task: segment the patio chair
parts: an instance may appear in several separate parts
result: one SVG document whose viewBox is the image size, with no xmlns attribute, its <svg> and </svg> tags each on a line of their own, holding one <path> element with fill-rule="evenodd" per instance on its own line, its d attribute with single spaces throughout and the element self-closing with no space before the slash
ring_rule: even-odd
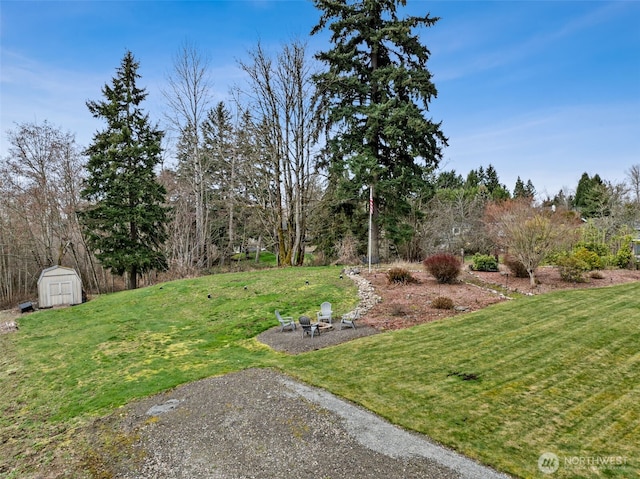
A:
<svg viewBox="0 0 640 479">
<path fill-rule="evenodd" d="M 316 333 L 320 335 L 320 332 L 317 324 L 312 324 L 310 318 L 306 316 L 301 316 L 299 319 L 299 323 L 302 329 L 302 337 L 306 334 L 310 335 L 313 338 Z"/>
<path fill-rule="evenodd" d="M 342 330 L 345 327 L 350 327 L 356 330 L 356 326 L 355 321 L 360 318 L 359 317 L 360 314 L 358 310 L 353 311 L 355 312 L 348 313 L 342 316 L 341 321 L 341 325 L 340 329 Z"/>
<path fill-rule="evenodd" d="M 295 320 L 291 317 L 282 317 L 279 311 L 275 309 L 275 314 L 277 318 L 281 325 L 281 332 L 283 332 L 285 328 L 290 328 L 293 332 L 296 328 Z"/>
<path fill-rule="evenodd" d="M 317 312 L 317 318 L 318 322 L 327 322 L 332 325 L 332 308 L 330 302 L 323 302 L 321 305 L 321 310 Z"/>
</svg>

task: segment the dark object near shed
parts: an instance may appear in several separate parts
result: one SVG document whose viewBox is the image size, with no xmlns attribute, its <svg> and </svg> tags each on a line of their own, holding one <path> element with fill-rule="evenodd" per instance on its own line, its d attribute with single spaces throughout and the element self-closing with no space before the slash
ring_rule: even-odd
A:
<svg viewBox="0 0 640 479">
<path fill-rule="evenodd" d="M 34 311 L 33 305 L 32 302 L 25 302 L 19 304 L 19 308 L 21 313 L 29 312 L 30 311 Z"/>
</svg>

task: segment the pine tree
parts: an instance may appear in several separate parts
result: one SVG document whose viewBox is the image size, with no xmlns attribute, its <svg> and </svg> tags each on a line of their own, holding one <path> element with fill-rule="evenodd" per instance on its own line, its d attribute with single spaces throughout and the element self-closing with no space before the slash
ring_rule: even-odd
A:
<svg viewBox="0 0 640 479">
<path fill-rule="evenodd" d="M 136 80 L 141 77 L 137 72 L 139 64 L 130 52 L 126 52 L 111 86 L 107 84 L 102 89 L 104 101 L 87 101 L 87 107 L 94 117 L 105 120 L 107 124 L 105 129 L 94 134 L 92 143 L 85 152 L 89 157 L 87 166 L 88 176 L 81 196 L 90 203 L 88 207 L 80 213 L 89 245 L 103 265 L 117 275 L 128 273 L 130 290 L 136 288 L 138 275 L 153 270 L 163 270 L 167 268 L 167 261 L 161 248 L 166 238 L 167 209 L 163 204 L 165 200 L 165 189 L 158 183 L 154 170 L 161 160 L 161 142 L 163 132 L 150 125 L 149 116 L 139 107 L 147 95 L 145 90 L 137 87 Z"/>
<path fill-rule="evenodd" d="M 439 18 L 429 16 L 398 18 L 398 7 L 406 4 L 406 0 L 314 0 L 315 6 L 323 13 L 312 35 L 328 27 L 334 48 L 316 55 L 329 69 L 315 76 L 320 103 L 327 108 L 327 118 L 331 135 L 328 142 L 330 180 L 337 182 L 349 181 L 350 187 L 335 188 L 360 196 L 363 205 L 372 185 L 374 193 L 373 257 L 378 258 L 378 226 L 383 225 L 388 233 L 403 230 L 394 227 L 411 211 L 409 198 L 420 193 L 425 185 L 424 177 L 440 162 L 442 148 L 448 143 L 438 124 L 427 117 L 428 104 L 438 94 L 426 64 L 431 53 L 414 32 L 415 28 L 433 26 Z"/>
<path fill-rule="evenodd" d="M 579 209 L 585 206 L 586 202 L 586 198 L 588 190 L 592 188 L 592 181 L 588 173 L 584 172 L 581 177 L 578 183 L 575 194 L 573 202 L 573 206 Z"/>
<path fill-rule="evenodd" d="M 606 203 L 607 189 L 601 177 L 596 173 L 592 178 L 585 171 L 582 175 L 578 183 L 573 203 L 574 207 L 579 210 L 584 218 L 590 218 L 600 216 L 605 216 L 602 205 Z"/>
<path fill-rule="evenodd" d="M 435 181 L 435 189 L 456 189 L 464 187 L 464 181 L 461 175 L 457 174 L 453 169 L 449 171 L 444 171 L 440 173 L 437 177 Z"/>
<path fill-rule="evenodd" d="M 535 187 L 530 179 L 528 179 L 526 184 L 525 187 L 525 194 L 527 198 L 529 198 L 533 199 L 536 193 Z"/>
<path fill-rule="evenodd" d="M 536 192 L 535 188 L 533 184 L 529 178 L 525 184 L 518 175 L 515 185 L 513 193 L 513 199 L 526 199 L 533 200 Z"/>
<path fill-rule="evenodd" d="M 501 186 L 497 172 L 493 166 L 493 165 L 489 164 L 485 174 L 485 183 L 488 189 L 491 193 L 498 188 L 502 187 Z"/>
<path fill-rule="evenodd" d="M 520 198 L 524 198 L 526 197 L 526 193 L 525 186 L 523 182 L 520 177 L 518 175 L 513 192 L 513 198 L 516 199 Z"/>
<path fill-rule="evenodd" d="M 480 173 L 476 170 L 471 169 L 466 178 L 465 184 L 465 188 L 468 189 L 477 188 L 481 183 L 481 178 Z"/>
<path fill-rule="evenodd" d="M 220 265 L 224 264 L 225 260 L 232 256 L 235 240 L 238 211 L 237 202 L 239 168 L 238 161 L 238 156 L 235 150 L 235 133 L 230 112 L 224 102 L 220 102 L 209 111 L 202 126 L 203 138 L 203 153 L 207 158 L 208 172 L 212 181 L 211 187 L 218 193 L 215 198 L 211 199 L 212 209 L 218 211 L 218 217 L 214 219 L 213 227 L 226 232 L 226 239 L 220 238 Z"/>
<path fill-rule="evenodd" d="M 502 200 L 510 198 L 510 194 L 506 187 L 500 183 L 498 174 L 494 167 L 490 163 L 486 170 L 485 177 L 486 175 L 485 182 L 486 186 L 490 194 L 492 199 L 497 200 Z"/>
</svg>

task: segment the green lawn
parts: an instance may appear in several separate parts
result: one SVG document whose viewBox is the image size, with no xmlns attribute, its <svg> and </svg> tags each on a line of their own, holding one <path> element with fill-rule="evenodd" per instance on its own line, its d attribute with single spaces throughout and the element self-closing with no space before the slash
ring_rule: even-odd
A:
<svg viewBox="0 0 640 479">
<path fill-rule="evenodd" d="M 521 299 L 455 318 L 373 337 L 306 355 L 296 361 L 297 376 L 354 401 L 402 426 L 419 431 L 470 456 L 504 471 L 523 477 L 546 477 L 538 470 L 537 461 L 542 452 L 552 452 L 560 458 L 560 469 L 551 477 L 638 477 L 640 465 L 640 283 L 617 287 L 572 291 Z M 615 461 L 616 467 L 588 467 L 588 461 Z"/>
<path fill-rule="evenodd" d="M 360 404 L 398 424 L 420 432 L 499 469 L 523 477 L 635 477 L 640 465 L 640 283 L 522 298 L 477 312 L 401 331 L 375 335 L 346 344 L 293 357 L 272 351 L 251 338 L 277 323 L 272 311 L 278 307 L 285 315 L 315 314 L 321 301 L 330 300 L 339 314 L 352 308 L 358 300 L 352 282 L 340 279 L 337 267 L 276 269 L 257 272 L 217 275 L 168 283 L 134 291 L 107 295 L 80 306 L 25 315 L 20 321 L 20 332 L 0 337 L 0 477 L 36 477 L 33 467 L 47 463 L 57 450 L 73 451 L 74 428 L 127 402 L 193 380 L 250 367 L 276 367 Z M 554 452 L 561 461 L 557 473 L 545 476 L 538 469 L 538 457 L 545 452 Z M 601 462 L 615 458 L 615 467 L 602 466 Z"/>
</svg>

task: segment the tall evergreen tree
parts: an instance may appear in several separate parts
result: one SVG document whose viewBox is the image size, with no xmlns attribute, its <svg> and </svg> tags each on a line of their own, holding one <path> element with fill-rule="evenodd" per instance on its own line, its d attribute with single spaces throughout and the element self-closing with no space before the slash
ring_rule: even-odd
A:
<svg viewBox="0 0 640 479">
<path fill-rule="evenodd" d="M 536 191 L 534 186 L 530 179 L 528 179 L 526 185 L 521 179 L 518 175 L 515 185 L 513 193 L 513 199 L 528 199 L 532 200 L 534 198 Z"/>
<path fill-rule="evenodd" d="M 526 197 L 526 193 L 525 186 L 523 182 L 520 177 L 518 175 L 513 192 L 513 198 L 516 199 L 520 198 L 524 198 Z"/>
<path fill-rule="evenodd" d="M 471 169 L 466 178 L 465 184 L 465 188 L 468 189 L 476 188 L 481 184 L 482 180 L 482 178 L 479 171 L 475 170 Z"/>
<path fill-rule="evenodd" d="M 492 192 L 498 188 L 502 186 L 499 181 L 499 178 L 497 172 L 493 166 L 490 163 L 485 173 L 485 184 L 490 192 Z"/>
<path fill-rule="evenodd" d="M 117 275 L 129 274 L 129 288 L 136 289 L 138 275 L 153 270 L 165 270 L 168 264 L 161 248 L 165 240 L 168 210 L 163 204 L 165 200 L 165 189 L 157 180 L 154 170 L 161 160 L 161 140 L 164 132 L 151 125 L 148 115 L 144 113 L 140 106 L 147 95 L 146 91 L 137 87 L 136 82 L 140 76 L 137 72 L 139 65 L 131 53 L 127 51 L 111 85 L 105 84 L 102 90 L 104 101 L 87 101 L 87 107 L 94 117 L 105 120 L 107 125 L 105 129 L 94 134 L 92 143 L 85 152 L 90 157 L 87 165 L 88 175 L 82 195 L 89 203 L 88 207 L 80 213 L 89 245 L 103 265 Z"/>
<path fill-rule="evenodd" d="M 526 184 L 525 187 L 525 191 L 526 197 L 533 199 L 536 193 L 535 187 L 530 179 L 528 179 Z"/>
<path fill-rule="evenodd" d="M 444 171 L 440 173 L 437 177 L 435 181 L 435 189 L 454 189 L 463 188 L 464 182 L 462 175 L 456 173 L 453 169 L 449 171 Z"/>
<path fill-rule="evenodd" d="M 573 203 L 574 207 L 579 210 L 584 218 L 589 218 L 607 215 L 606 210 L 601 207 L 606 203 L 607 198 L 607 187 L 601 178 L 597 173 L 591 178 L 585 171 L 582 175 L 578 183 Z"/>
<path fill-rule="evenodd" d="M 220 265 L 232 256 L 235 239 L 238 213 L 237 201 L 239 168 L 235 142 L 235 133 L 231 113 L 223 102 L 219 102 L 208 113 L 202 126 L 203 138 L 203 154 L 207 156 L 208 172 L 212 180 L 211 187 L 217 194 L 211 199 L 212 209 L 218 212 L 217 218 L 213 219 L 214 229 L 218 223 L 218 229 L 226 231 L 226 238 L 220 238 Z"/>
<path fill-rule="evenodd" d="M 492 199 L 497 200 L 502 200 L 510 198 L 510 194 L 505 185 L 500 184 L 498 173 L 490 163 L 486 170 L 485 175 L 485 184 L 490 194 Z"/>
<path fill-rule="evenodd" d="M 573 206 L 577 208 L 583 207 L 586 201 L 587 192 L 591 189 L 592 185 L 592 181 L 588 173 L 584 172 L 581 177 L 578 183 L 575 194 L 573 202 Z"/>
<path fill-rule="evenodd" d="M 368 186 L 373 187 L 374 197 L 372 243 L 373 257 L 379 257 L 378 234 L 381 225 L 391 237 L 394 231 L 402 233 L 405 238 L 390 238 L 400 241 L 406 238 L 406 229 L 395 227 L 411 210 L 411 200 L 425 185 L 424 176 L 440 162 L 442 148 L 448 144 L 440 125 L 427 117 L 428 105 L 438 94 L 426 65 L 431 52 L 420 41 L 413 29 L 433 26 L 439 19 L 429 15 L 398 18 L 398 7 L 407 5 L 405 0 L 314 0 L 314 4 L 322 13 L 318 24 L 312 31 L 312 35 L 328 27 L 332 34 L 333 49 L 317 54 L 317 58 L 326 64 L 327 70 L 315 76 L 320 103 L 327 108 L 329 168 L 330 181 L 350 183 L 347 188 L 337 188 L 352 197 L 360 196 L 363 201 L 369 194 Z"/>
</svg>

